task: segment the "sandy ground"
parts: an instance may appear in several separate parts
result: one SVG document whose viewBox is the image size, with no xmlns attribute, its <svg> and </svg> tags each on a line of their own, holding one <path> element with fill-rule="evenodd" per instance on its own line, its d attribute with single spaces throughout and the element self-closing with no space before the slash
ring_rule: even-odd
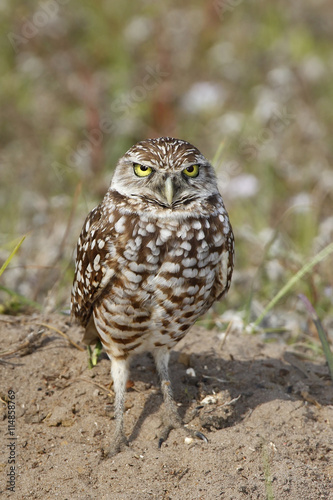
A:
<svg viewBox="0 0 333 500">
<path fill-rule="evenodd" d="M 64 499 L 248 499 L 333 500 L 333 390 L 324 359 L 315 364 L 298 359 L 284 343 L 262 343 L 259 336 L 233 332 L 228 337 L 222 347 L 218 332 L 194 327 L 173 353 L 170 364 L 173 386 L 180 413 L 191 427 L 201 430 L 208 438 L 208 444 L 200 441 L 186 442 L 180 429 L 172 432 L 160 451 L 157 446 L 161 420 L 162 400 L 157 376 L 152 359 L 148 354 L 133 359 L 131 377 L 126 399 L 125 429 L 131 443 L 127 450 L 110 459 L 103 458 L 113 433 L 113 393 L 110 387 L 110 361 L 104 356 L 93 370 L 88 368 L 87 351 L 77 349 L 55 331 L 40 325 L 45 323 L 65 333 L 80 346 L 81 332 L 77 326 L 72 326 L 66 317 L 53 315 L 46 317 L 0 317 L 0 332 L 2 356 L 0 366 L 1 426 L 0 489 L 3 498 Z M 31 332 L 34 338 L 28 347 L 22 346 Z M 16 492 L 8 490 L 10 476 Z"/>
</svg>

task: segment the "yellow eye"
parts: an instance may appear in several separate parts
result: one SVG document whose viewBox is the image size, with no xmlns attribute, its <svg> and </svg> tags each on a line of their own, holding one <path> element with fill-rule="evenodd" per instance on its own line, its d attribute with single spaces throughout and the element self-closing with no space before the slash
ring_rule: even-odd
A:
<svg viewBox="0 0 333 500">
<path fill-rule="evenodd" d="M 139 177 L 144 177 L 149 176 L 152 172 L 152 168 L 150 167 L 138 164 L 134 164 L 133 167 L 135 175 L 136 175 Z"/>
<path fill-rule="evenodd" d="M 199 166 L 197 165 L 191 165 L 183 170 L 183 172 L 186 176 L 191 177 L 193 178 L 198 176 L 199 174 Z"/>
</svg>

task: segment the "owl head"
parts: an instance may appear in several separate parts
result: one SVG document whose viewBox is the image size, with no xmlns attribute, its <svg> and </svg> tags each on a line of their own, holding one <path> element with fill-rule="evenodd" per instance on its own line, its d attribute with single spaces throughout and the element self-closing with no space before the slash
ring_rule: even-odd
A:
<svg viewBox="0 0 333 500">
<path fill-rule="evenodd" d="M 111 183 L 110 189 L 117 191 L 124 196 L 143 200 L 158 207 L 171 210 L 181 206 L 188 205 L 195 200 L 205 199 L 219 192 L 218 191 L 215 173 L 213 167 L 197 148 L 185 141 L 167 137 L 143 140 L 131 147 L 119 161 L 115 170 Z"/>
</svg>

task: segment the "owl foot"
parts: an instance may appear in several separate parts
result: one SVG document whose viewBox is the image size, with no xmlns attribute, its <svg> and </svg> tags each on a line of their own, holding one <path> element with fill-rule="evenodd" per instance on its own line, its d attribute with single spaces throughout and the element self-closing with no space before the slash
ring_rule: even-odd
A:
<svg viewBox="0 0 333 500">
<path fill-rule="evenodd" d="M 128 446 L 128 442 L 127 438 L 123 435 L 116 435 L 108 451 L 107 452 L 106 457 L 109 458 L 114 456 L 120 452 L 125 451 L 125 450 Z"/>
<path fill-rule="evenodd" d="M 158 448 L 160 449 L 162 445 L 167 439 L 169 435 L 171 430 L 177 428 L 181 428 L 187 436 L 191 437 L 192 438 L 197 438 L 205 442 L 206 443 L 208 443 L 208 440 L 204 434 L 199 431 L 187 428 L 186 426 L 181 423 L 180 425 L 174 425 L 170 424 L 165 427 L 164 428 L 159 438 L 158 444 Z"/>
</svg>

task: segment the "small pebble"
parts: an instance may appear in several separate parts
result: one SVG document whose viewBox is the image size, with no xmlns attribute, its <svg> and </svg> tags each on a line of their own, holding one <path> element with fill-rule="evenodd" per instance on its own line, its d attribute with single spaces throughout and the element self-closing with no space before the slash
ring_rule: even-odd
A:
<svg viewBox="0 0 333 500">
<path fill-rule="evenodd" d="M 215 404 L 217 401 L 217 399 L 211 395 L 209 395 L 205 397 L 201 402 L 201 404 L 207 405 L 210 404 Z"/>
<path fill-rule="evenodd" d="M 189 368 L 186 370 L 186 374 L 192 377 L 196 377 L 196 374 L 194 369 L 193 368 Z"/>
</svg>

